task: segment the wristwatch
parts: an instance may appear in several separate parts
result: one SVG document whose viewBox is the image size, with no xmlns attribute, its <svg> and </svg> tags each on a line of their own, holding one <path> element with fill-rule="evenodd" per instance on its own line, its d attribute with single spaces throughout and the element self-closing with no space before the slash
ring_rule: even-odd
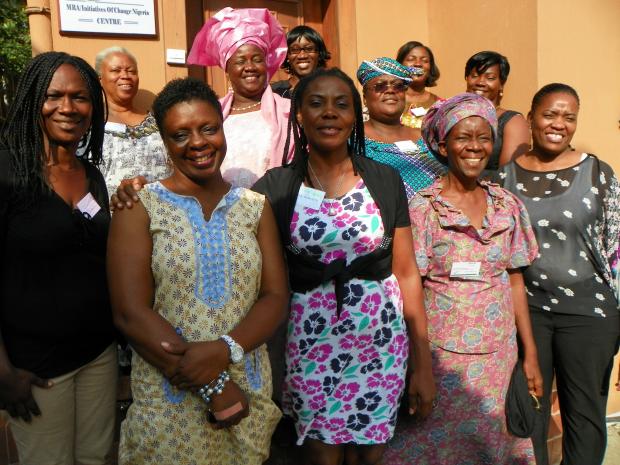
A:
<svg viewBox="0 0 620 465">
<path fill-rule="evenodd" d="M 237 343 L 233 338 L 228 335 L 223 335 L 219 337 L 228 345 L 230 352 L 230 359 L 231 363 L 235 364 L 241 362 L 243 359 L 244 354 L 244 350 L 242 346 Z"/>
</svg>

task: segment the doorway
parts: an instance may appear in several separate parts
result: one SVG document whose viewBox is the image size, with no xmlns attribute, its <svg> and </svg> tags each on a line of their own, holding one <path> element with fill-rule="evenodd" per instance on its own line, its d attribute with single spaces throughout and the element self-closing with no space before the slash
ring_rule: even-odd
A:
<svg viewBox="0 0 620 465">
<path fill-rule="evenodd" d="M 327 31 L 336 31 L 334 10 L 336 1 L 328 0 L 317 1 L 313 0 L 208 0 L 198 1 L 186 0 L 187 44 L 188 50 L 190 49 L 195 36 L 206 20 L 228 5 L 234 8 L 268 8 L 280 23 L 286 33 L 298 25 L 305 24 L 317 30 L 323 37 L 329 50 L 335 50 L 338 41 L 337 34 L 326 34 Z M 225 95 L 227 91 L 227 82 L 225 72 L 218 67 L 189 66 L 189 75 L 206 80 L 220 97 Z M 287 79 L 288 75 L 285 70 L 280 70 L 270 80 L 275 81 Z M 333 52 L 329 66 L 338 66 L 338 54 Z"/>
</svg>

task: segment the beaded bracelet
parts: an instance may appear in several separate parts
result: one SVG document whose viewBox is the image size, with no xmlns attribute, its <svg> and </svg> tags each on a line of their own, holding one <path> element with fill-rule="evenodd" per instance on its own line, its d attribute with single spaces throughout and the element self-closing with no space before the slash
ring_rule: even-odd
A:
<svg viewBox="0 0 620 465">
<path fill-rule="evenodd" d="M 225 369 L 218 377 L 209 383 L 200 388 L 198 391 L 199 394 L 206 404 L 210 403 L 214 394 L 220 395 L 223 391 L 226 382 L 230 380 L 229 374 Z"/>
</svg>

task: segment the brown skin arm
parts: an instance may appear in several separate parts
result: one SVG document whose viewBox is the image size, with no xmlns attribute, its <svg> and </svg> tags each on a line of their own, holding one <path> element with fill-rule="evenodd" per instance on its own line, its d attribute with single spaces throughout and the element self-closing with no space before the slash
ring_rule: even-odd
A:
<svg viewBox="0 0 620 465">
<path fill-rule="evenodd" d="M 167 353 L 161 346 L 162 339 L 182 343 L 181 338 L 167 320 L 153 310 L 154 287 L 151 269 L 152 239 L 149 230 L 149 217 L 143 205 L 137 202 L 132 209 L 118 210 L 113 216 L 108 237 L 107 260 L 107 272 L 114 322 L 117 327 L 129 340 L 133 349 L 137 351 L 145 360 L 157 368 L 168 377 L 172 375 L 181 357 Z"/>
<path fill-rule="evenodd" d="M 530 132 L 528 124 L 524 117 L 520 115 L 514 115 L 504 127 L 502 147 L 499 158 L 499 165 L 503 166 L 522 154 L 527 152 L 530 147 Z"/>
<path fill-rule="evenodd" d="M 403 313 L 408 329 L 410 341 L 410 364 L 413 368 L 409 386 L 409 413 L 413 414 L 417 412 L 423 419 L 430 414 L 436 395 L 436 388 L 432 372 L 432 363 L 427 330 L 427 322 L 421 278 L 414 257 L 413 241 L 410 227 L 395 228 L 393 247 L 393 259 L 392 266 L 393 272 L 398 281 L 403 302 Z"/>
<path fill-rule="evenodd" d="M 282 249 L 273 213 L 270 204 L 266 200 L 258 226 L 257 238 L 262 257 L 261 282 L 258 298 L 247 314 L 229 334 L 247 353 L 265 343 L 285 317 L 289 297 L 289 293 Z M 171 382 L 184 389 L 196 389 L 209 382 L 227 368 L 230 362 L 230 353 L 227 344 L 220 340 L 215 341 L 190 343 L 185 342 L 175 343 L 165 340 L 163 348 L 170 353 L 182 356 Z"/>
<path fill-rule="evenodd" d="M 523 277 L 521 271 L 515 269 L 507 271 L 509 272 L 515 318 L 518 333 L 524 352 L 524 357 L 523 366 L 528 385 L 529 391 L 539 397 L 543 396 L 543 384 L 542 375 L 539 367 L 537 350 L 533 335 Z"/>
</svg>

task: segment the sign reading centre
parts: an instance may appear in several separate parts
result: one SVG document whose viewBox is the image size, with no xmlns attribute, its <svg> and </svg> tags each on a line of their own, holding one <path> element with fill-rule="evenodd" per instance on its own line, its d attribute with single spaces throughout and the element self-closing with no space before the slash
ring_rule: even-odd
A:
<svg viewBox="0 0 620 465">
<path fill-rule="evenodd" d="M 92 34 L 131 35 L 156 36 L 155 0 L 58 0 L 59 10 L 60 32 L 72 34 L 79 33 Z"/>
</svg>

